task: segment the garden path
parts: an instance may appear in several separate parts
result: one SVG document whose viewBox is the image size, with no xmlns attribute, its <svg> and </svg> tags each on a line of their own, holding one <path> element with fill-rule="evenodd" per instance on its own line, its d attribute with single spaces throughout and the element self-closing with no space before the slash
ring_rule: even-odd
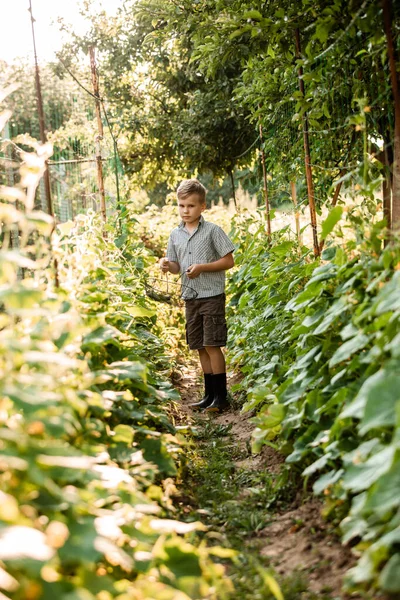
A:
<svg viewBox="0 0 400 600">
<path fill-rule="evenodd" d="M 201 469 L 189 468 L 189 481 L 195 484 L 196 492 L 188 495 L 185 491 L 184 503 L 195 505 L 189 509 L 185 507 L 184 514 L 190 514 L 194 509 L 212 529 L 226 535 L 228 546 L 238 546 L 233 530 L 238 522 L 240 529 L 240 552 L 254 556 L 264 567 L 272 566 L 277 574 L 287 600 L 300 598 L 304 600 L 358 600 L 360 596 L 343 594 L 341 588 L 345 573 L 356 561 L 350 549 L 342 545 L 333 525 L 322 516 L 322 503 L 302 488 L 300 478 L 295 482 L 287 481 L 287 499 L 280 497 L 274 500 L 273 484 L 277 477 L 285 477 L 284 456 L 268 445 L 257 456 L 251 453 L 252 414 L 242 414 L 234 402 L 229 410 L 219 415 L 196 414 L 188 407 L 189 403 L 197 401 L 201 393 L 201 377 L 193 364 L 181 368 L 175 374 L 174 381 L 181 394 L 182 401 L 178 408 L 175 417 L 180 424 L 187 423 L 197 432 L 196 455 L 200 462 L 208 459 L 213 452 L 220 453 L 221 478 L 225 469 L 227 460 L 231 462 L 225 491 L 215 490 L 215 499 L 211 500 L 209 492 L 213 485 L 213 472 L 207 471 L 208 486 L 201 486 Z M 249 595 L 243 590 L 241 600 L 257 598 L 254 594 L 254 582 L 248 581 Z M 237 517 L 241 510 L 247 514 L 247 522 Z M 227 571 L 235 581 L 235 565 Z M 218 503 L 218 496 L 225 505 L 224 511 Z M 377 600 L 384 597 L 373 595 L 370 599 Z M 226 449 L 231 456 L 227 458 Z"/>
</svg>

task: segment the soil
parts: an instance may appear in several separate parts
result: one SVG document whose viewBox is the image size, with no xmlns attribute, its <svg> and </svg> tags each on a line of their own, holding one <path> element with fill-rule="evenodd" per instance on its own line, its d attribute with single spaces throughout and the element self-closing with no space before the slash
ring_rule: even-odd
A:
<svg viewBox="0 0 400 600">
<path fill-rule="evenodd" d="M 279 574 L 289 575 L 301 572 L 307 576 L 310 591 L 325 597 L 327 591 L 336 600 L 351 598 L 355 600 L 362 597 L 357 595 L 346 596 L 341 590 L 343 578 L 347 570 L 355 564 L 356 560 L 350 549 L 342 545 L 332 525 L 322 518 L 323 505 L 318 499 L 307 496 L 300 489 L 294 502 L 282 512 L 274 513 L 272 521 L 263 529 L 254 534 L 253 539 L 261 556 L 268 557 L 270 563 Z M 189 423 L 193 422 L 193 412 L 187 405 L 199 400 L 202 392 L 201 378 L 194 365 L 181 370 L 174 379 L 183 400 L 177 411 L 178 421 Z M 243 449 L 250 448 L 251 436 L 254 426 L 250 421 L 251 415 L 242 413 L 234 407 L 221 414 L 203 417 L 205 422 L 210 418 L 222 425 L 231 425 L 230 434 L 234 443 Z M 238 468 L 246 470 L 266 470 L 274 474 L 279 474 L 285 459 L 281 454 L 271 447 L 265 446 L 258 455 L 251 455 L 235 463 Z M 383 600 L 383 596 L 376 595 L 372 600 Z M 252 544 L 251 538 L 246 544 Z"/>
</svg>

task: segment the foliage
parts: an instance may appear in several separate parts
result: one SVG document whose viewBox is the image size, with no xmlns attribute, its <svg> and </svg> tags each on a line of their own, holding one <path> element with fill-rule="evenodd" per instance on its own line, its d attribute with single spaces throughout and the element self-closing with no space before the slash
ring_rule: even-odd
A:
<svg viewBox="0 0 400 600">
<path fill-rule="evenodd" d="M 234 92 L 237 101 L 250 115 L 250 121 L 263 126 L 263 142 L 268 170 L 287 190 L 289 181 L 304 180 L 303 117 L 307 113 L 314 182 L 318 203 L 326 201 L 332 181 L 346 173 L 350 176 L 364 166 L 364 174 L 378 165 L 371 163 L 368 154 L 376 151 L 373 140 L 385 142 L 390 155 L 393 130 L 393 106 L 390 88 L 381 5 L 377 3 L 309 1 L 276 3 L 231 1 L 221 0 L 215 3 L 204 2 L 192 10 L 202 15 L 195 42 L 194 58 L 200 71 L 212 79 L 218 80 L 220 69 L 231 60 L 241 58 L 241 73 Z M 399 14 L 396 8 L 393 15 L 393 28 L 398 34 Z M 299 90 L 299 68 L 305 91 Z M 301 47 L 296 48 L 296 35 Z M 189 1 L 183 5 L 189 10 Z"/>
<path fill-rule="evenodd" d="M 129 240 L 129 262 L 114 243 L 113 225 L 109 225 L 104 238 L 101 220 L 92 213 L 59 226 L 54 234 L 51 218 L 33 209 L 35 190 L 52 148 L 36 146 L 37 152 L 25 153 L 19 188 L 1 188 L 2 203 L 1 298 L 0 366 L 1 428 L 0 588 L 15 600 L 91 598 L 103 599 L 152 598 L 179 600 L 194 598 L 224 598 L 230 586 L 222 567 L 212 562 L 206 547 L 190 544 L 194 531 L 204 528 L 200 522 L 183 523 L 175 520 L 172 497 L 182 443 L 167 414 L 168 403 L 178 397 L 165 378 L 171 367 L 162 342 L 156 335 L 156 311 L 144 296 L 141 278 L 146 254 L 140 241 Z M 18 224 L 20 235 L 20 249 L 10 248 L 11 231 Z M 16 210 L 15 200 L 24 210 Z"/>
<path fill-rule="evenodd" d="M 37 139 L 40 138 L 39 122 L 35 84 L 35 68 L 22 60 L 9 65 L 0 61 L 0 84 L 3 89 L 10 85 L 16 85 L 15 89 L 8 99 L 8 107 L 12 112 L 12 116 L 9 122 L 10 132 L 12 137 L 22 134 L 28 134 Z M 41 67 L 41 77 L 43 101 L 45 111 L 47 130 L 51 132 L 59 128 L 70 119 L 77 117 L 77 112 L 83 111 L 82 102 L 82 93 L 77 93 L 74 84 L 70 81 L 60 79 L 53 71 L 51 65 L 46 64 Z M 83 117 L 88 117 L 86 112 Z M 80 123 L 83 125 L 83 118 Z"/>
<path fill-rule="evenodd" d="M 219 80 L 214 82 L 207 81 L 192 61 L 193 35 L 197 26 L 196 14 L 187 9 L 181 10 L 171 3 L 155 0 L 138 3 L 127 0 L 114 17 L 105 19 L 104 13 L 95 15 L 89 10 L 86 14 L 91 21 L 92 29 L 86 39 L 79 39 L 71 33 L 71 43 L 64 48 L 63 57 L 69 64 L 74 63 L 79 50 L 86 53 L 89 45 L 95 45 L 100 53 L 100 69 L 110 118 L 122 133 L 119 148 L 126 169 L 135 181 L 150 187 L 165 182 L 174 182 L 179 177 L 209 171 L 218 177 L 230 172 L 238 165 L 247 163 L 250 157 L 240 158 L 256 137 L 253 127 L 246 118 L 246 113 L 232 97 L 239 66 L 234 60 L 222 70 Z"/>
<path fill-rule="evenodd" d="M 265 245 L 265 221 L 253 222 L 244 216 L 237 218 L 234 231 L 239 248 L 235 256 L 241 267 L 231 280 L 231 320 L 232 324 L 231 363 L 240 367 L 245 377 L 239 388 L 248 392 L 243 411 L 257 409 L 258 413 L 254 419 L 253 450 L 257 453 L 263 445 L 279 437 L 288 465 L 302 465 L 304 478 L 312 480 L 314 493 L 325 495 L 327 514 L 340 519 L 344 543 L 356 544 L 362 556 L 357 566 L 348 573 L 348 587 L 380 585 L 387 592 L 400 591 L 393 575 L 397 559 L 399 495 L 398 485 L 399 459 L 399 357 L 398 346 L 400 326 L 399 281 L 400 247 L 396 242 L 381 249 L 384 222 L 376 220 L 368 227 L 359 206 L 349 207 L 344 227 L 355 233 L 355 238 L 327 247 L 320 262 L 311 260 L 309 251 L 288 238 L 285 231 L 276 233 L 272 246 Z M 335 220 L 327 218 L 325 235 L 333 228 Z"/>
</svg>

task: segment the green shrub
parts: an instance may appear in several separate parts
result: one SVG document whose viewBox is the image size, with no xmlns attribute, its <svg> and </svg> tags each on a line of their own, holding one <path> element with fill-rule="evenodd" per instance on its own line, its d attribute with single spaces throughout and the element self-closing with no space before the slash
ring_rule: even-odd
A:
<svg viewBox="0 0 400 600">
<path fill-rule="evenodd" d="M 356 231 L 355 241 L 327 247 L 320 260 L 314 260 L 308 251 L 289 239 L 285 230 L 275 234 L 272 246 L 267 245 L 263 220 L 257 225 L 240 216 L 234 229 L 239 248 L 237 257 L 240 267 L 231 281 L 231 360 L 246 376 L 238 388 L 248 391 L 243 411 L 257 409 L 258 413 L 254 419 L 253 448 L 255 452 L 279 435 L 287 463 L 302 466 L 304 478 L 312 480 L 314 494 L 323 494 L 326 499 L 326 513 L 340 518 L 344 543 L 356 544 L 362 556 L 357 566 L 349 571 L 348 587 L 378 585 L 387 592 L 400 592 L 398 575 L 400 528 L 400 453 L 399 448 L 400 420 L 400 276 L 400 246 L 394 242 L 381 251 L 383 222 L 366 229 L 358 216 L 350 210 L 347 223 Z"/>
</svg>

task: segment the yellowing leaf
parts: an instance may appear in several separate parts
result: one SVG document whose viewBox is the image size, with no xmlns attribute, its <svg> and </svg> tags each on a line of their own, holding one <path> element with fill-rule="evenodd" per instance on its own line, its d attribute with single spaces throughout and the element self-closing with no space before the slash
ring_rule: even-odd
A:
<svg viewBox="0 0 400 600">
<path fill-rule="evenodd" d="M 125 309 L 131 316 L 136 317 L 153 317 L 156 313 L 155 311 L 138 305 L 135 305 L 131 306 L 125 307 Z"/>
<path fill-rule="evenodd" d="M 150 527 L 155 531 L 162 533 L 172 533 L 185 534 L 193 531 L 206 530 L 206 526 L 199 522 L 184 523 L 170 519 L 154 519 L 150 521 Z"/>
<path fill-rule="evenodd" d="M 276 599 L 277 600 L 284 600 L 284 597 L 280 588 L 278 584 L 274 578 L 268 573 L 263 568 L 259 567 L 259 571 L 265 584 L 266 584 L 273 595 Z"/>
</svg>

